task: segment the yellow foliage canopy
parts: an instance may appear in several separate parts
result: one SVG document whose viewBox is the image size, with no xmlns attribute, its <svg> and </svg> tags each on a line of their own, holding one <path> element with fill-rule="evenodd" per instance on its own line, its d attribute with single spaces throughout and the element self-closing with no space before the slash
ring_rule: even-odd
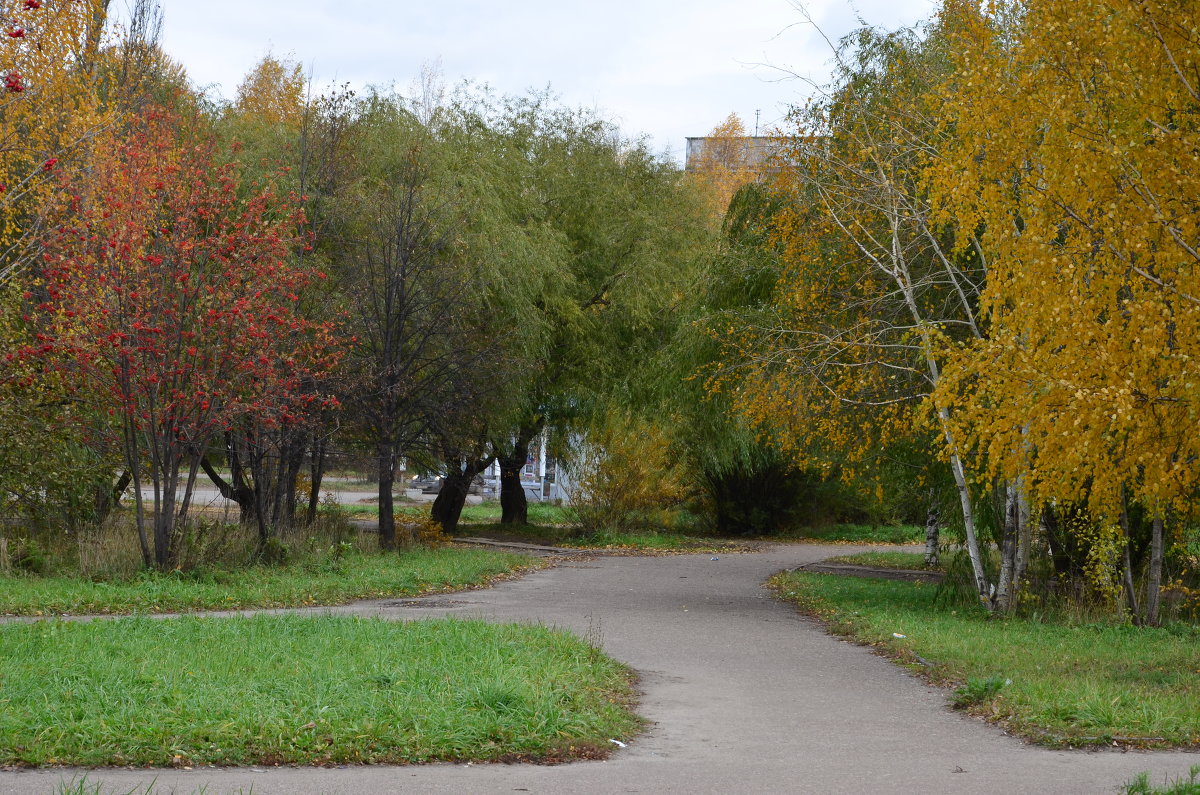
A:
<svg viewBox="0 0 1200 795">
<path fill-rule="evenodd" d="M 732 198 L 739 188 L 761 177 L 761 164 L 757 162 L 751 149 L 752 143 L 739 116 L 732 112 L 726 119 L 711 130 L 705 139 L 703 146 L 688 166 L 702 192 L 711 200 L 714 215 L 719 218 L 724 215 Z"/>
<path fill-rule="evenodd" d="M 45 216 L 58 172 L 71 166 L 87 140 L 108 123 L 109 117 L 98 97 L 96 71 L 106 4 L 101 0 L 82 0 L 78 2 L 26 2 L 22 0 L 1 0 L 0 5 L 0 77 L 4 81 L 0 91 L 0 279 L 5 279 L 29 261 L 34 231 Z"/>
<path fill-rule="evenodd" d="M 287 58 L 280 60 L 269 53 L 247 74 L 237 91 L 235 107 L 238 112 L 265 125 L 297 125 L 302 118 L 305 101 L 306 81 L 300 64 Z"/>
<path fill-rule="evenodd" d="M 1200 482 L 1200 436 L 1195 433 L 1200 405 L 1200 120 L 1200 41 L 1194 0 L 1030 0 L 1022 3 L 998 2 L 983 16 L 969 3 L 949 3 L 945 14 L 958 16 L 961 36 L 955 47 L 958 91 L 946 98 L 947 120 L 958 140 L 930 182 L 943 209 L 969 228 L 983 228 L 990 258 L 984 304 L 990 323 L 989 339 L 963 349 L 941 388 L 943 400 L 963 407 L 955 416 L 995 472 L 1012 477 L 1029 470 L 1035 497 L 1091 501 L 1093 509 L 1112 518 L 1123 492 L 1154 510 L 1184 509 Z"/>
</svg>

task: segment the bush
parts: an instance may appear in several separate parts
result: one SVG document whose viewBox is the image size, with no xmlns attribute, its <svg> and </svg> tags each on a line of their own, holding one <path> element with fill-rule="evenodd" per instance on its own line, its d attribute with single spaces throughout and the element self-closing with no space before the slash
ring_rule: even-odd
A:
<svg viewBox="0 0 1200 795">
<path fill-rule="evenodd" d="M 626 412 L 612 412 L 588 432 L 585 442 L 576 449 L 569 467 L 575 486 L 571 498 L 571 515 L 584 531 L 624 531 L 652 525 L 663 520 L 663 511 L 679 503 L 685 493 L 683 470 L 666 434 L 655 424 Z"/>
</svg>

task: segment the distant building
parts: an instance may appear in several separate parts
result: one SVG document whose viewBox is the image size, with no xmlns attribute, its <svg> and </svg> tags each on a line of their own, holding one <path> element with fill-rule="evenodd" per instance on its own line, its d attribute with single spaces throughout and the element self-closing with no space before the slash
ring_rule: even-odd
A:
<svg viewBox="0 0 1200 795">
<path fill-rule="evenodd" d="M 703 162 L 715 160 L 728 167 L 764 170 L 778 151 L 781 144 L 780 139 L 762 136 L 756 137 L 745 136 L 736 138 L 718 137 L 687 137 L 686 142 L 685 169 L 689 171 L 697 170 Z"/>
</svg>

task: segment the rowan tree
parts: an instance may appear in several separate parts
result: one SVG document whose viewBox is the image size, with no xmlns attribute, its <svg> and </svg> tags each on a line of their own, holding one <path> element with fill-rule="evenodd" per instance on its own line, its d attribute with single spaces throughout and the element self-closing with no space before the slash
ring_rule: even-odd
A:
<svg viewBox="0 0 1200 795">
<path fill-rule="evenodd" d="M 178 560 L 179 544 L 201 460 L 214 437 L 248 415 L 267 423 L 287 423 L 292 415 L 284 398 L 296 392 L 304 374 L 322 368 L 329 328 L 312 328 L 295 312 L 299 293 L 318 275 L 293 266 L 287 258 L 301 220 L 294 200 L 264 186 L 239 199 L 239 172 L 213 160 L 214 145 L 195 128 L 161 110 L 152 110 L 128 136 L 113 136 L 97 147 L 87 181 L 72 182 L 74 218 L 45 238 L 43 332 L 37 352 L 65 358 L 63 366 L 114 419 L 136 495 L 148 479 L 154 499 L 149 534 L 140 497 L 135 503 L 139 539 L 146 564 L 169 569 Z"/>
</svg>

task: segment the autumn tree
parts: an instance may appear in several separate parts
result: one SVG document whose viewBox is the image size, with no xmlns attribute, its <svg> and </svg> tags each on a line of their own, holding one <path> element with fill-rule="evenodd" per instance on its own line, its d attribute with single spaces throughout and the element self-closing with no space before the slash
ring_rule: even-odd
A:
<svg viewBox="0 0 1200 795">
<path fill-rule="evenodd" d="M 749 137 L 739 116 L 732 112 L 727 118 L 696 143 L 697 151 L 689 154 L 687 169 L 702 193 L 711 204 L 713 217 L 719 219 L 724 216 L 739 187 L 764 177 L 767 163 L 757 149 L 758 141 Z"/>
<path fill-rule="evenodd" d="M 288 58 L 279 59 L 268 52 L 246 76 L 238 87 L 234 108 L 238 113 L 250 116 L 262 124 L 294 126 L 299 123 L 305 107 L 305 92 L 307 83 L 300 64 Z"/>
<path fill-rule="evenodd" d="M 1133 3 L 1066 0 L 991 3 L 983 14 L 971 3 L 946 2 L 943 15 L 957 21 L 954 61 L 959 91 L 946 97 L 947 126 L 956 136 L 934 183 L 942 206 L 962 227 L 983 229 L 990 262 L 983 302 L 991 332 L 965 349 L 937 393 L 940 404 L 956 406 L 954 426 L 986 459 L 990 472 L 1011 478 L 1027 472 L 1029 489 L 1039 506 L 1081 505 L 1093 516 L 1086 568 L 1098 592 L 1116 596 L 1123 589 L 1131 608 L 1156 623 L 1165 541 L 1191 517 L 1200 474 L 1196 433 L 1195 350 L 1200 334 L 1200 131 L 1195 110 L 1200 104 L 1200 48 L 1194 3 L 1169 0 Z M 1131 569 L 1131 517 L 1140 514 L 1150 523 L 1143 606 L 1138 606 Z"/>
<path fill-rule="evenodd" d="M 298 294 L 315 276 L 290 264 L 287 255 L 299 221 L 294 202 L 262 186 L 240 200 L 237 170 L 213 160 L 213 144 L 184 120 L 156 110 L 126 137 L 112 136 L 97 147 L 89 179 L 73 183 L 75 219 L 45 238 L 44 297 L 40 307 L 46 330 L 38 351 L 64 357 L 63 366 L 113 418 L 136 495 L 149 480 L 154 506 L 148 523 L 140 497 L 135 503 L 139 539 L 146 564 L 166 568 L 175 564 L 201 460 L 212 440 L 239 417 L 252 414 L 273 422 L 288 422 L 288 407 L 278 399 L 292 393 L 305 372 L 322 364 L 307 357 L 305 349 L 328 330 L 308 328 L 295 311 Z"/>
<path fill-rule="evenodd" d="M 76 157 L 88 141 L 112 122 L 97 96 L 96 59 L 107 2 L 96 0 L 81 2 L 25 2 L 21 0 L 6 0 L 0 7 L 0 23 L 5 28 L 0 38 L 0 67 L 5 85 L 0 93 L 0 278 L 6 279 L 28 265 L 36 255 L 37 233 L 54 203 L 50 200 L 57 185 L 57 172 L 76 165 Z"/>
<path fill-rule="evenodd" d="M 868 466 L 891 444 L 910 444 L 922 425 L 927 403 L 941 379 L 946 341 L 983 336 L 978 316 L 978 295 L 986 272 L 981 248 L 972 244 L 971 230 L 936 221 L 925 184 L 925 173 L 946 143 L 947 131 L 938 124 L 937 92 L 947 74 L 940 31 L 903 30 L 888 34 L 865 28 L 847 37 L 838 49 L 833 83 L 807 104 L 792 111 L 775 186 L 788 199 L 773 223 L 782 248 L 782 274 L 772 313 L 712 330 L 725 341 L 728 380 L 718 377 L 713 385 L 734 391 L 734 403 L 744 416 L 808 465 L 827 466 L 836 459 L 848 474 Z M 950 462 L 977 593 L 986 604 L 1005 608 L 1012 588 L 994 589 L 984 566 L 970 471 L 947 404 L 933 405 L 935 435 L 917 436 L 919 446 L 933 447 L 940 436 Z"/>
</svg>

